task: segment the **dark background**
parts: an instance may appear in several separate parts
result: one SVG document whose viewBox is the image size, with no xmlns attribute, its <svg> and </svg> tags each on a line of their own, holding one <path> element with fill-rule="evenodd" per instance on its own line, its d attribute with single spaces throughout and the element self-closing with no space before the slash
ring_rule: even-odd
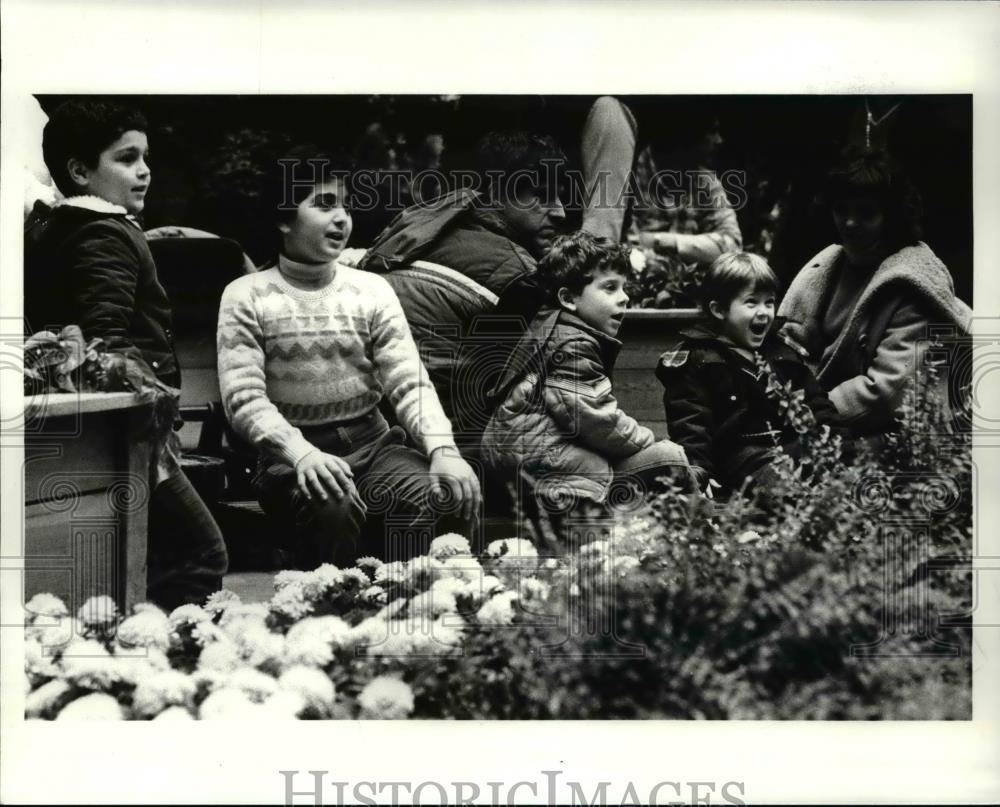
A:
<svg viewBox="0 0 1000 807">
<path fill-rule="evenodd" d="M 579 133 L 593 96 L 143 96 L 115 97 L 140 108 L 148 117 L 153 183 L 143 219 L 147 228 L 168 224 L 188 225 L 236 239 L 257 264 L 267 259 L 274 248 L 274 234 L 260 208 L 260 182 L 264 169 L 291 146 L 309 142 L 335 152 L 354 154 L 358 168 L 425 168 L 427 135 L 442 135 L 445 147 L 442 168 L 467 166 L 472 145 L 487 130 L 520 128 L 554 135 L 573 162 L 578 158 Z M 621 96 L 639 120 L 639 145 L 663 146 L 708 117 L 718 120 L 722 140 L 713 168 L 746 170 L 749 202 L 737 211 L 747 247 L 767 256 L 786 283 L 813 254 L 838 239 L 819 193 L 820 180 L 845 143 L 862 138 L 866 99 L 877 119 L 898 102 L 900 106 L 873 134 L 906 169 L 923 195 L 925 240 L 952 271 L 959 296 L 972 303 L 972 98 L 968 95 L 850 96 Z M 352 245 L 365 246 L 390 216 L 356 213 Z M 64 96 L 38 96 L 43 108 L 49 112 Z"/>
</svg>

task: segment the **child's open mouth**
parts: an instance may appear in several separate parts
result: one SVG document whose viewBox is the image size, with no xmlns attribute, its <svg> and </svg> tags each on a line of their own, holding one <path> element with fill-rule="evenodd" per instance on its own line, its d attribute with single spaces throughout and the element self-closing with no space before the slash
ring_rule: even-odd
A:
<svg viewBox="0 0 1000 807">
<path fill-rule="evenodd" d="M 766 322 L 750 323 L 749 330 L 751 334 L 756 337 L 762 337 L 767 333 L 770 323 L 765 321 Z"/>
</svg>

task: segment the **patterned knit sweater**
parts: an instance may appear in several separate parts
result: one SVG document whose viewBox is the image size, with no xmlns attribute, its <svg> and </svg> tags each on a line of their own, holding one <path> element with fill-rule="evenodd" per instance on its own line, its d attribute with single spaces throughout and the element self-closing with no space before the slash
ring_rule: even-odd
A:
<svg viewBox="0 0 1000 807">
<path fill-rule="evenodd" d="M 336 264 L 331 281 L 322 288 L 307 291 L 291 285 L 276 267 L 239 278 L 228 285 L 222 296 L 217 333 L 219 383 L 224 409 L 235 430 L 267 456 L 293 465 L 315 449 L 298 427 L 312 427 L 358 418 L 372 411 L 386 395 L 403 427 L 428 454 L 440 446 L 454 447 L 451 426 L 428 379 L 396 294 L 381 276 Z"/>
</svg>

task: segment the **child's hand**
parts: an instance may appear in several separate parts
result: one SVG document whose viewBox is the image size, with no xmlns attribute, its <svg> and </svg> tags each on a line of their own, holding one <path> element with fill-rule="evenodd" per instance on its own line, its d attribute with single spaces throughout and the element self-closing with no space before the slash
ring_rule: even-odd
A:
<svg viewBox="0 0 1000 807">
<path fill-rule="evenodd" d="M 472 469 L 454 448 L 441 447 L 433 451 L 430 460 L 430 469 L 433 494 L 443 497 L 445 486 L 449 489 L 454 500 L 461 505 L 461 517 L 471 525 L 478 517 L 481 504 L 481 493 L 479 481 Z"/>
<path fill-rule="evenodd" d="M 714 491 L 721 488 L 721 484 L 711 477 L 707 482 L 706 486 L 703 492 L 703 495 L 710 500 L 714 500 Z"/>
<path fill-rule="evenodd" d="M 300 460 L 295 467 L 298 488 L 307 499 L 312 500 L 314 496 L 325 502 L 330 495 L 339 500 L 346 495 L 354 495 L 356 491 L 353 479 L 353 473 L 348 463 L 341 458 L 316 449 Z"/>
</svg>

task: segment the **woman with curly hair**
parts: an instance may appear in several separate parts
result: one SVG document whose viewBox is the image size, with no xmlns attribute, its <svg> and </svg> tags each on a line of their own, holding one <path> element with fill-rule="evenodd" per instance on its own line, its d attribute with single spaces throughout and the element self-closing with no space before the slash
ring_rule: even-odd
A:
<svg viewBox="0 0 1000 807">
<path fill-rule="evenodd" d="M 891 432 L 908 382 L 921 364 L 932 329 L 946 328 L 950 337 L 967 337 L 972 310 L 955 296 L 953 281 L 947 268 L 920 238 L 920 199 L 914 188 L 883 151 L 850 147 L 828 177 L 828 198 L 842 243 L 829 246 L 811 259 L 792 281 L 778 313 L 789 320 L 784 332 L 806 349 L 818 379 L 848 427 L 859 437 Z"/>
</svg>

